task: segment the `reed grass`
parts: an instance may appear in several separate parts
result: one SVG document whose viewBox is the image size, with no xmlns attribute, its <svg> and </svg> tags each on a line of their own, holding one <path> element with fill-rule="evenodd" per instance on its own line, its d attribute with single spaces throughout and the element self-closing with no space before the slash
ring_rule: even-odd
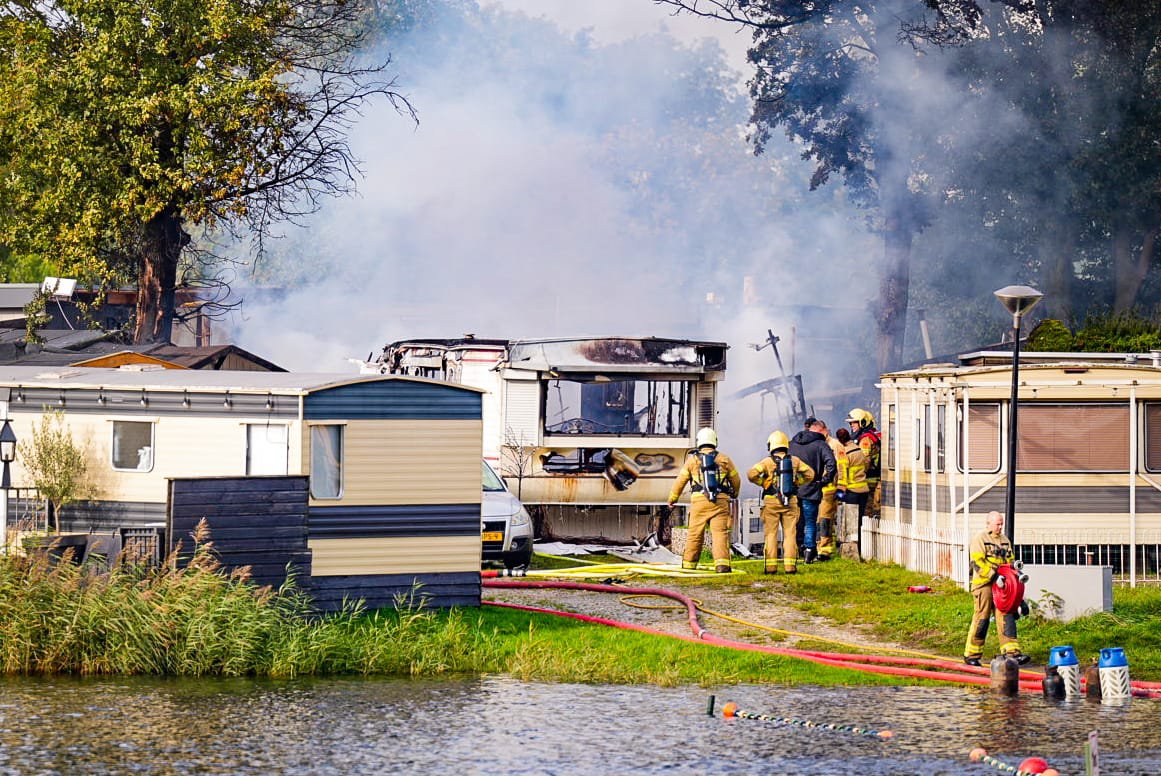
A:
<svg viewBox="0 0 1161 776">
<path fill-rule="evenodd" d="M 81 674 L 288 677 L 313 674 L 376 674 L 431 675 L 475 670 L 488 648 L 459 613 L 443 614 L 421 610 L 405 601 L 398 611 L 367 613 L 356 603 L 333 615 L 317 616 L 292 580 L 280 591 L 255 585 L 244 571 L 226 572 L 215 559 L 211 541 L 202 533 L 187 567 L 178 568 L 170 561 L 154 569 L 123 563 L 101 573 L 44 553 L 0 558 L 0 672 L 7 674 Z"/>
</svg>

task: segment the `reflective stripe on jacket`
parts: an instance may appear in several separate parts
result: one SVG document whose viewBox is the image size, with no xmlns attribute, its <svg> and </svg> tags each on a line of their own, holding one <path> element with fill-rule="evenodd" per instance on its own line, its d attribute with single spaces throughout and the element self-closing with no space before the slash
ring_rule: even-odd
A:
<svg viewBox="0 0 1161 776">
<path fill-rule="evenodd" d="M 866 475 L 866 456 L 858 445 L 852 441 L 845 449 L 845 457 L 838 461 L 838 477 L 839 487 L 849 492 L 856 493 L 869 493 L 869 488 Z"/>
<path fill-rule="evenodd" d="M 992 584 L 996 569 L 1001 565 L 1011 562 L 1014 556 L 1012 545 L 1009 539 L 1002 534 L 993 534 L 986 530 L 976 534 L 969 547 L 970 568 L 972 574 L 971 585 L 973 590 Z"/>
<path fill-rule="evenodd" d="M 782 504 L 778 491 L 778 462 L 774 456 L 768 456 L 750 468 L 746 479 L 762 488 L 763 502 Z M 803 485 L 813 480 L 814 472 L 812 468 L 796 456 L 791 456 L 794 469 L 794 483 L 796 487 Z M 781 454 L 776 457 L 782 458 Z"/>
</svg>

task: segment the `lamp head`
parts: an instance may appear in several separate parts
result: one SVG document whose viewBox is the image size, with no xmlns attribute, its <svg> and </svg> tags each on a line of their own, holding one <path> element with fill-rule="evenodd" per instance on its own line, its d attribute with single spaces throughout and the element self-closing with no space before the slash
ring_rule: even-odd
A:
<svg viewBox="0 0 1161 776">
<path fill-rule="evenodd" d="M 1003 287 L 993 293 L 1014 317 L 1018 319 L 1028 312 L 1043 298 L 1043 294 L 1035 289 L 1028 286 L 1018 285 Z"/>
<path fill-rule="evenodd" d="M 0 427 L 0 461 L 6 463 L 10 463 L 15 460 L 17 442 L 17 438 L 11 427 L 10 421 L 6 419 Z"/>
</svg>

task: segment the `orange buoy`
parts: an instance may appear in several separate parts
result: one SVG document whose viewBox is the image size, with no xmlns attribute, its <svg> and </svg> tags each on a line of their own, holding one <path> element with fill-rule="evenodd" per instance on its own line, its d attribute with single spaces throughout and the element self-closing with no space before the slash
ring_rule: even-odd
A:
<svg viewBox="0 0 1161 776">
<path fill-rule="evenodd" d="M 971 750 L 969 757 L 972 762 L 978 762 L 987 755 L 987 751 L 981 747 L 978 747 Z"/>
<path fill-rule="evenodd" d="M 1032 774 L 1044 774 L 1049 768 L 1047 761 L 1039 757 L 1029 757 L 1022 761 L 1018 767 L 1021 772 Z"/>
<path fill-rule="evenodd" d="M 722 708 L 723 717 L 730 718 L 734 717 L 737 709 L 737 704 L 733 702 L 727 702 Z"/>
</svg>

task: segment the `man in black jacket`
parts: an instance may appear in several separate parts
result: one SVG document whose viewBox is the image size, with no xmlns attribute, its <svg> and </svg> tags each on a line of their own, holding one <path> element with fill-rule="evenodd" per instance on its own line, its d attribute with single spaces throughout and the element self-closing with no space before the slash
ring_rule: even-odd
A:
<svg viewBox="0 0 1161 776">
<path fill-rule="evenodd" d="M 813 563 L 817 558 L 816 532 L 819 508 L 822 498 L 822 487 L 832 481 L 836 475 L 837 467 L 834 455 L 826 440 L 826 424 L 812 416 L 805 421 L 806 429 L 796 434 L 790 443 L 789 454 L 796 456 L 813 469 L 816 475 L 813 481 L 799 487 L 798 494 L 803 521 L 803 560 L 807 563 Z"/>
</svg>

